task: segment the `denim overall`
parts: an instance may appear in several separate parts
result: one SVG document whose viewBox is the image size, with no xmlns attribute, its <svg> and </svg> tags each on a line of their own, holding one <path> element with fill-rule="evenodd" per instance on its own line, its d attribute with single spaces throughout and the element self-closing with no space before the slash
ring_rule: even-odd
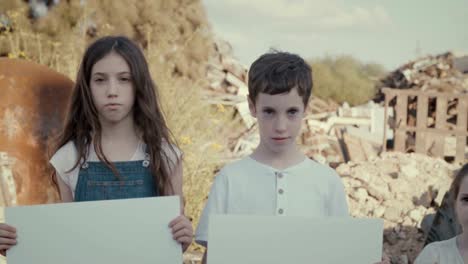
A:
<svg viewBox="0 0 468 264">
<path fill-rule="evenodd" d="M 147 197 L 158 196 L 157 186 L 155 184 L 154 178 L 151 173 L 149 166 L 149 156 L 145 155 L 145 160 L 134 161 L 114 162 L 113 164 L 119 173 L 119 178 L 102 162 L 87 162 L 81 167 L 78 178 L 75 194 L 75 201 L 90 201 Z"/>
</svg>

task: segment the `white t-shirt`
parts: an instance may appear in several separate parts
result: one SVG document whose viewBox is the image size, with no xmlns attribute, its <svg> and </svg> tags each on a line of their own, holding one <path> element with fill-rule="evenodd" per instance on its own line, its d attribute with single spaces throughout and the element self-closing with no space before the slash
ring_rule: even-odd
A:
<svg viewBox="0 0 468 264">
<path fill-rule="evenodd" d="M 417 257 L 414 263 L 417 264 L 465 264 L 463 260 L 457 247 L 456 237 L 450 239 L 442 241 L 433 242 L 427 245 Z"/>
<path fill-rule="evenodd" d="M 81 168 L 79 166 L 72 171 L 68 172 L 75 164 L 78 158 L 78 153 L 74 144 L 72 141 L 68 142 L 55 153 L 51 158 L 50 162 L 55 169 L 57 173 L 65 183 L 70 189 L 74 199 L 76 186 L 77 185 L 79 172 Z M 168 168 L 173 168 L 181 157 L 182 154 L 179 149 L 174 146 L 173 147 L 176 153 L 174 154 L 169 148 L 169 144 L 164 144 L 162 149 L 165 149 L 171 163 Z M 135 152 L 129 161 L 145 160 L 145 150 L 146 146 L 141 140 Z M 99 161 L 96 153 L 93 147 L 90 147 L 88 156 L 87 161 Z"/>
<path fill-rule="evenodd" d="M 278 215 L 319 217 L 336 216 L 349 217 L 348 208 L 344 186 L 340 178 L 334 170 L 307 158 L 300 163 L 283 170 L 278 170 L 257 161 L 250 157 L 246 157 L 240 160 L 225 166 L 216 176 L 209 195 L 207 203 L 202 213 L 195 238 L 198 243 L 206 246 L 208 235 L 208 220 L 210 215 L 219 214 Z"/>
</svg>

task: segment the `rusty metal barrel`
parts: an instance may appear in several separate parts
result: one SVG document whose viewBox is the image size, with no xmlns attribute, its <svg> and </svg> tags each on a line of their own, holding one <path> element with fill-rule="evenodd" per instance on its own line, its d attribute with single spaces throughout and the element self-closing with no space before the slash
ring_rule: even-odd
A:
<svg viewBox="0 0 468 264">
<path fill-rule="evenodd" d="M 0 58 L 0 202 L 0 206 L 23 205 L 54 202 L 58 200 L 58 194 L 52 184 L 51 177 L 51 169 L 48 161 L 49 157 L 49 147 L 61 129 L 73 86 L 73 82 L 67 77 L 45 66 L 24 60 Z"/>
</svg>

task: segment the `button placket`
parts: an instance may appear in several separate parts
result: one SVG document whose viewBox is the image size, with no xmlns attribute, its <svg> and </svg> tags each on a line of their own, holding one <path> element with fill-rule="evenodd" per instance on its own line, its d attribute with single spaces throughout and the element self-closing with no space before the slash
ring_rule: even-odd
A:
<svg viewBox="0 0 468 264">
<path fill-rule="evenodd" d="M 286 208 L 286 198 L 284 194 L 285 192 L 285 184 L 284 173 L 282 172 L 275 172 L 276 180 L 276 185 L 277 209 L 277 214 L 282 216 L 285 212 Z"/>
</svg>

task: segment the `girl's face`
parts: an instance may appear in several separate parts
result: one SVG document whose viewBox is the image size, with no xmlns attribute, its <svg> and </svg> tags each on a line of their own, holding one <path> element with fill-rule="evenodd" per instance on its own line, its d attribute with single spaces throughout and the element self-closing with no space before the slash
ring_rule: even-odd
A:
<svg viewBox="0 0 468 264">
<path fill-rule="evenodd" d="M 468 231 L 468 177 L 464 177 L 461 183 L 459 192 L 455 202 L 455 209 L 456 215 L 461 226 L 464 231 Z"/>
<path fill-rule="evenodd" d="M 90 86 L 94 104 L 98 111 L 99 118 L 101 123 L 116 124 L 133 117 L 133 111 L 132 111 L 135 100 L 135 92 L 129 65 L 124 58 L 115 52 L 111 52 L 95 63 L 92 68 L 90 83 Z"/>
</svg>

